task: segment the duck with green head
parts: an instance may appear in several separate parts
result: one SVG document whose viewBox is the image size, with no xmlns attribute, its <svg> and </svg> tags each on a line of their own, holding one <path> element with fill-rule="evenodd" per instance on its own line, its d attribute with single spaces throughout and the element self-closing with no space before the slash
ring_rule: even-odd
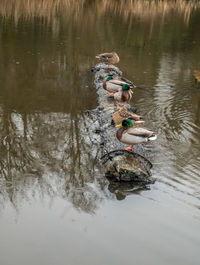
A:
<svg viewBox="0 0 200 265">
<path fill-rule="evenodd" d="M 121 90 L 115 93 L 114 94 L 114 98 L 117 104 L 117 108 L 120 109 L 119 102 L 123 103 L 123 105 L 131 100 L 132 96 L 132 92 L 133 93 L 129 85 L 127 84 L 125 84 L 123 85 Z"/>
<path fill-rule="evenodd" d="M 112 76 L 108 76 L 106 80 L 107 81 L 104 81 L 102 85 L 105 90 L 111 93 L 109 96 L 112 97 L 114 97 L 114 93 L 118 92 L 122 90 L 122 86 L 128 83 L 125 82 L 117 79 L 113 79 L 113 77 Z M 131 86 L 130 87 L 131 89 Z"/>
<path fill-rule="evenodd" d="M 126 150 L 132 150 L 135 144 L 143 143 L 146 142 L 158 139 L 156 133 L 146 128 L 138 127 L 134 127 L 133 121 L 132 118 L 128 118 L 130 119 L 123 120 L 122 124 L 116 125 L 116 127 L 121 127 L 121 128 L 117 130 L 116 135 L 117 139 L 121 142 L 127 144 L 132 146 L 124 149 Z"/>
</svg>

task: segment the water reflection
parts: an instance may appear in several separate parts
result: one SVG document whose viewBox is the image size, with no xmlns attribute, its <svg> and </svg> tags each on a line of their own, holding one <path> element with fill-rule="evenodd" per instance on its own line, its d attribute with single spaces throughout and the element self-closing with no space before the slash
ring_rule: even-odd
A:
<svg viewBox="0 0 200 265">
<path fill-rule="evenodd" d="M 90 185 L 94 180 L 94 162 L 97 150 L 95 139 L 91 139 L 90 133 L 92 132 L 93 124 L 91 120 L 83 111 L 97 107 L 96 94 L 93 88 L 93 76 L 89 72 L 90 64 L 84 60 L 84 55 L 77 54 L 74 50 L 73 43 L 65 50 L 53 42 L 49 43 L 47 39 L 40 35 L 43 30 L 38 30 L 35 34 L 30 30 L 31 24 L 19 24 L 16 32 L 12 21 L 10 26 L 3 26 L 2 33 L 2 44 L 0 48 L 1 65 L 0 63 L 0 80 L 1 84 L 0 99 L 0 127 L 1 141 L 0 148 L 1 156 L 0 160 L 1 178 L 1 209 L 8 199 L 16 208 L 29 198 L 39 191 L 41 198 L 46 194 L 51 198 L 58 196 L 69 199 L 76 208 L 92 213 L 96 207 L 100 198 Z M 28 31 L 28 37 L 22 33 Z M 93 150 L 89 149 L 93 143 Z M 80 56 L 82 59 L 83 63 L 80 63 Z"/>
<path fill-rule="evenodd" d="M 200 127 L 197 121 L 196 110 L 199 103 L 198 99 L 195 105 L 191 103 L 193 99 L 193 95 L 197 93 L 195 88 L 191 86 L 190 71 L 183 71 L 184 63 L 182 56 L 173 57 L 169 54 L 164 54 L 160 59 L 160 66 L 158 75 L 155 86 L 153 88 L 153 98 L 151 104 L 151 111 L 147 113 L 149 120 L 151 120 L 159 133 L 159 138 L 155 147 L 159 155 L 156 160 L 159 165 L 159 175 L 162 176 L 159 181 L 168 185 L 170 189 L 167 191 L 170 195 L 178 200 L 183 201 L 187 204 L 200 208 L 197 192 L 199 183 L 199 173 L 197 169 L 200 165 L 199 162 L 200 152 L 199 154 L 200 146 L 199 142 L 200 136 Z M 172 190 L 177 190 L 176 194 L 172 194 Z M 146 108 L 149 106 L 142 106 Z"/>
<path fill-rule="evenodd" d="M 199 226 L 200 192 L 199 188 L 200 152 L 200 94 L 192 76 L 193 70 L 200 70 L 200 10 L 196 1 L 179 1 L 103 0 L 99 1 L 77 0 L 45 0 L 41 1 L 11 0 L 0 0 L 0 7 L 0 193 L 1 235 L 0 246 L 1 264 L 65 264 L 67 259 L 69 264 L 133 264 L 133 257 L 136 264 L 174 264 L 178 265 L 199 264 Z M 145 117 L 146 125 L 159 133 L 158 140 L 147 145 L 153 164 L 152 176 L 158 180 L 147 190 L 127 184 L 107 183 L 96 161 L 98 146 L 93 133 L 96 124 L 86 112 L 97 107 L 96 93 L 93 83 L 93 75 L 89 70 L 96 62 L 94 55 L 105 50 L 116 50 L 120 56 L 119 68 L 123 70 L 125 76 L 137 85 L 132 101 L 139 113 Z"/>
<path fill-rule="evenodd" d="M 25 117 L 15 113 L 11 113 L 6 115 L 2 115 L 0 132 L 2 137 L 0 148 L 1 156 L 0 164 L 1 170 L 1 208 L 8 199 L 17 209 L 24 199 L 28 200 L 30 196 L 34 196 L 35 191 L 40 191 L 40 197 L 47 195 L 51 198 L 57 197 L 66 198 L 73 204 L 75 208 L 88 212 L 93 212 L 97 206 L 98 201 L 102 199 L 91 185 L 94 181 L 94 174 L 98 178 L 97 173 L 94 173 L 94 163 L 97 150 L 97 146 L 95 146 L 95 140 L 88 128 L 92 127 L 90 117 L 81 114 L 77 115 L 75 120 L 70 114 L 55 113 L 45 114 L 30 114 Z M 104 185 L 104 179 L 100 178 L 99 184 Z"/>
<path fill-rule="evenodd" d="M 122 200 L 126 198 L 129 195 L 139 194 L 146 190 L 150 190 L 150 186 L 148 185 L 142 185 L 139 183 L 131 183 L 125 182 L 121 183 L 115 182 L 110 181 L 109 185 L 108 186 L 108 190 L 115 195 L 116 199 L 118 200 Z"/>
<path fill-rule="evenodd" d="M 145 117 L 148 126 L 159 132 L 158 142 L 148 146 L 155 160 L 154 173 L 160 182 L 158 186 L 161 193 L 167 192 L 178 200 L 182 200 L 198 208 L 199 189 L 199 176 L 200 102 L 199 92 L 193 84 L 191 70 L 200 68 L 200 48 L 199 27 L 200 19 L 198 5 L 195 1 L 129 1 L 124 6 L 124 1 L 54 1 L 53 6 L 50 1 L 42 1 L 38 9 L 38 1 L 0 1 L 1 26 L 0 65 L 0 124 L 1 142 L 0 146 L 1 190 L 1 206 L 8 200 L 16 207 L 26 198 L 34 196 L 36 189 L 42 197 L 46 194 L 52 198 L 56 196 L 69 199 L 77 209 L 81 209 L 86 212 L 94 212 L 101 200 L 106 197 L 122 199 L 129 194 L 135 194 L 135 188 L 123 187 L 121 191 L 114 183 L 109 185 L 110 194 L 100 172 L 94 166 L 97 147 L 90 134 L 94 125 L 84 111 L 97 107 L 95 90 L 93 86 L 93 75 L 88 72 L 95 63 L 94 55 L 103 50 L 115 50 L 121 55 L 120 67 L 128 78 L 134 81 L 138 88 L 133 99 L 139 113 Z"/>
</svg>

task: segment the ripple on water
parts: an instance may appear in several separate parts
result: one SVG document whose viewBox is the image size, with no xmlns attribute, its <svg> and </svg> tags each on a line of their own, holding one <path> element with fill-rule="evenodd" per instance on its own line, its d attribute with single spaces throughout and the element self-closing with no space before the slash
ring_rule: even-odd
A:
<svg viewBox="0 0 200 265">
<path fill-rule="evenodd" d="M 194 93 L 189 78 L 185 79 L 179 77 L 180 73 L 173 72 L 168 65 L 169 63 L 173 63 L 173 59 L 167 58 L 168 64 L 164 61 L 164 66 L 162 71 L 162 62 L 157 82 L 151 89 L 147 88 L 140 89 L 137 101 L 137 93 L 136 98 L 138 112 L 145 117 L 147 127 L 151 128 L 158 133 L 158 138 L 156 142 L 152 144 L 154 150 L 153 157 L 155 155 L 154 174 L 162 185 L 158 185 L 158 189 L 162 189 L 160 191 L 165 192 L 177 200 L 185 203 L 199 209 L 200 205 L 199 201 L 200 193 L 199 189 L 200 179 L 199 169 L 200 167 L 200 127 L 196 121 L 197 120 L 195 107 L 192 103 L 192 98 Z"/>
</svg>

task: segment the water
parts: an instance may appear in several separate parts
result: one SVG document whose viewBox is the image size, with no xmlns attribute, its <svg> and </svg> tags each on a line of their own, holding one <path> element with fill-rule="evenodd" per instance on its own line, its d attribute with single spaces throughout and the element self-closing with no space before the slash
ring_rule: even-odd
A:
<svg viewBox="0 0 200 265">
<path fill-rule="evenodd" d="M 0 26 L 1 41 L 0 46 L 0 170 L 0 261 L 2 265 L 21 264 L 53 264 L 78 264 L 89 265 L 132 264 L 195 265 L 199 263 L 200 234 L 200 188 L 200 90 L 193 77 L 193 70 L 200 70 L 200 9 L 190 5 L 176 5 L 173 10 L 171 4 L 147 6 L 137 2 L 135 6 L 123 6 L 123 1 L 118 5 L 113 2 L 102 1 L 105 5 L 84 1 L 84 5 L 72 5 L 68 9 L 61 0 L 61 6 L 45 6 L 38 8 L 24 4 L 23 8 L 15 7 L 15 14 L 3 0 L 0 6 L 1 19 Z M 114 187 L 109 185 L 95 166 L 96 147 L 92 142 L 91 123 L 86 112 L 97 107 L 97 98 L 90 69 L 96 62 L 95 55 L 102 51 L 117 51 L 121 59 L 119 65 L 125 76 L 134 82 L 137 86 L 132 103 L 146 120 L 146 126 L 158 131 L 158 139 L 146 147 L 151 150 L 153 166 L 152 174 L 158 180 L 146 190 L 136 190 L 126 187 Z"/>
</svg>

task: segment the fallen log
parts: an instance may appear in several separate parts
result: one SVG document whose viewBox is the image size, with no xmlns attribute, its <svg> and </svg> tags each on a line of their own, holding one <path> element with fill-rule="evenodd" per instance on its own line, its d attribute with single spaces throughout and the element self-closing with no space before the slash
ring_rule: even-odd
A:
<svg viewBox="0 0 200 265">
<path fill-rule="evenodd" d="M 136 146 L 134 152 L 124 151 L 125 145 L 118 141 L 116 137 L 116 133 L 117 129 L 115 127 L 112 120 L 113 114 L 117 110 L 113 99 L 108 98 L 108 93 L 103 89 L 102 84 L 106 79 L 110 75 L 117 79 L 122 79 L 122 72 L 116 67 L 112 65 L 108 65 L 104 63 L 99 63 L 95 67 L 91 68 L 95 75 L 94 82 L 98 96 L 98 101 L 99 105 L 96 110 L 92 112 L 93 118 L 94 120 L 97 119 L 99 128 L 96 128 L 96 133 L 100 134 L 100 153 L 98 156 L 98 160 L 102 163 L 105 175 L 109 179 L 113 181 L 128 182 L 132 181 L 133 182 L 147 184 L 154 183 L 155 180 L 151 177 L 151 172 L 150 170 L 152 166 L 151 162 L 146 158 L 144 156 L 144 149 L 142 144 Z M 137 110 L 128 104 L 126 104 L 126 108 L 130 111 L 134 112 Z M 126 83 L 130 81 L 126 79 Z"/>
</svg>

